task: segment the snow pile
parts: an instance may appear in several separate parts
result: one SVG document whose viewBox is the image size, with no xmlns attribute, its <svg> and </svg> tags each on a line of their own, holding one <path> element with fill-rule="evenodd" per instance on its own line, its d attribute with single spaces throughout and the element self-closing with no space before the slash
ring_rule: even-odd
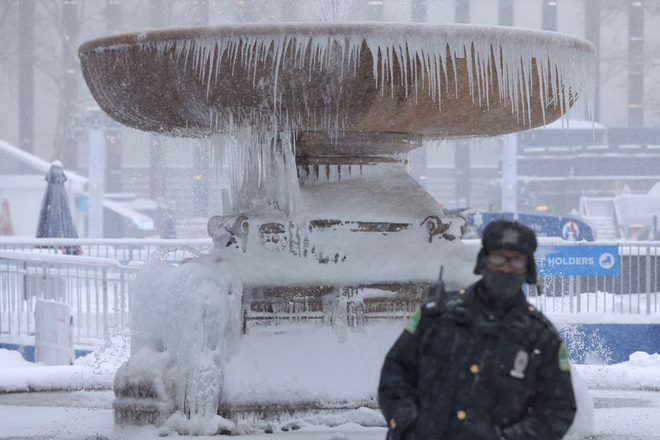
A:
<svg viewBox="0 0 660 440">
<path fill-rule="evenodd" d="M 167 421 L 166 426 L 167 430 L 161 430 L 161 436 L 165 436 L 170 431 L 178 433 L 182 435 L 205 435 L 228 434 L 234 431 L 236 427 L 233 422 L 218 415 L 190 418 L 179 411 L 173 414 Z"/>
<path fill-rule="evenodd" d="M 148 385 L 154 377 L 163 378 L 162 383 L 166 384 L 171 378 L 172 392 L 165 387 L 155 390 L 152 397 L 162 400 L 169 395 L 172 399 L 172 407 L 178 410 L 168 422 L 174 430 L 190 434 L 207 435 L 216 433 L 224 424 L 216 419 L 224 383 L 224 366 L 235 352 L 241 329 L 241 305 L 242 285 L 232 277 L 231 269 L 220 262 L 201 259 L 195 259 L 176 268 L 165 262 L 150 263 L 139 273 L 134 286 L 131 325 L 133 336 L 133 356 L 128 363 L 146 363 L 137 380 L 144 380 Z M 118 389 L 131 389 L 126 384 L 139 369 L 133 366 L 123 374 L 118 373 Z M 152 351 L 164 351 L 167 356 L 162 363 L 150 364 L 148 360 Z M 125 397 L 130 398 L 130 390 Z"/>
<path fill-rule="evenodd" d="M 660 371 L 660 354 L 656 353 L 650 355 L 647 353 L 638 351 L 634 353 L 629 356 L 629 363 L 631 366 L 644 368 L 647 367 L 654 367 Z"/>
<path fill-rule="evenodd" d="M 26 361 L 18 351 L 14 350 L 0 349 L 0 368 L 16 368 L 21 367 L 34 366 L 34 364 Z"/>
<path fill-rule="evenodd" d="M 349 410 L 332 414 L 316 414 L 301 418 L 301 422 L 317 426 L 325 426 L 334 427 L 349 424 L 365 427 L 373 427 L 386 426 L 385 421 L 381 413 L 372 409 L 364 407 L 361 407 L 354 410 Z"/>
<path fill-rule="evenodd" d="M 112 374 L 99 373 L 89 366 L 54 366 L 36 365 L 26 361 L 24 365 L 6 368 L 2 364 L 4 360 L 0 353 L 0 388 L 0 393 L 13 392 L 54 391 L 108 389 L 112 388 Z"/>
<path fill-rule="evenodd" d="M 291 431 L 307 431 L 316 430 L 345 429 L 349 431 L 358 431 L 378 427 L 386 427 L 386 423 L 380 411 L 365 407 L 355 409 L 339 410 L 330 410 L 322 412 L 310 410 L 295 411 L 278 414 L 277 419 L 266 418 L 262 412 L 246 413 L 241 414 L 237 424 L 237 431 L 241 434 L 252 434 L 262 431 L 269 433 L 280 431 L 286 432 Z"/>
<path fill-rule="evenodd" d="M 581 373 L 585 378 L 586 386 L 591 389 L 647 390 L 658 391 L 660 387 L 658 380 L 660 376 L 660 353 L 650 354 L 642 352 L 636 352 L 630 355 L 628 362 L 608 366 L 598 365 L 580 365 L 579 369 Z"/>
<path fill-rule="evenodd" d="M 115 335 L 108 339 L 104 345 L 94 352 L 82 358 L 76 359 L 73 366 L 48 366 L 40 363 L 36 364 L 25 360 L 18 351 L 12 350 L 0 349 L 0 393 L 7 392 L 17 392 L 108 389 L 112 388 L 112 381 L 118 367 L 128 356 L 126 336 Z"/>
</svg>

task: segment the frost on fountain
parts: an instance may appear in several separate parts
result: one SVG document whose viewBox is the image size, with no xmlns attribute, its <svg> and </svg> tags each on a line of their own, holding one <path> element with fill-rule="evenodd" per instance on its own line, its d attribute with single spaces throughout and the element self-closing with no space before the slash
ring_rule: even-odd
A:
<svg viewBox="0 0 660 440">
<path fill-rule="evenodd" d="M 121 420 L 122 414 L 144 414 L 147 419 L 142 423 L 154 423 L 183 434 L 211 435 L 232 427 L 230 422 L 216 415 L 222 399 L 224 379 L 224 366 L 237 350 L 241 326 L 241 305 L 242 285 L 222 263 L 202 258 L 197 258 L 175 268 L 165 261 L 150 264 L 141 271 L 135 281 L 131 320 L 133 356 L 119 370 L 115 379 L 115 390 L 117 397 L 115 408 L 119 423 L 135 423 L 135 420 Z"/>
</svg>

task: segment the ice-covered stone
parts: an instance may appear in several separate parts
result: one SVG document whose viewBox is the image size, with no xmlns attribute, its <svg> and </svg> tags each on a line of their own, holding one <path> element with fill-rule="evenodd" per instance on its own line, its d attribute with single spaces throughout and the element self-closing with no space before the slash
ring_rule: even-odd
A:
<svg viewBox="0 0 660 440">
<path fill-rule="evenodd" d="M 141 416 L 147 423 L 162 425 L 166 422 L 175 430 L 188 434 L 208 435 L 227 428 L 226 422 L 217 418 L 224 382 L 224 367 L 236 350 L 241 328 L 241 304 L 242 286 L 239 280 L 235 279 L 231 270 L 216 260 L 197 258 L 175 267 L 164 261 L 150 263 L 143 268 L 135 282 L 132 307 L 131 328 L 133 336 L 131 358 L 119 369 L 115 381 L 115 392 L 118 397 L 115 408 L 119 423 L 139 423 Z"/>
</svg>

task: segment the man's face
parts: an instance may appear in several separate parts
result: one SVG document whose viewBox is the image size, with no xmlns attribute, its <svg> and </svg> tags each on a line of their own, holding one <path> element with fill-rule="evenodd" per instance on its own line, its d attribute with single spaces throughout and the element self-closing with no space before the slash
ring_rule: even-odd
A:
<svg viewBox="0 0 660 440">
<path fill-rule="evenodd" d="M 508 273 L 523 274 L 527 272 L 527 256 L 519 251 L 508 249 L 491 249 L 485 259 L 485 264 L 489 270 L 502 273 Z"/>
</svg>

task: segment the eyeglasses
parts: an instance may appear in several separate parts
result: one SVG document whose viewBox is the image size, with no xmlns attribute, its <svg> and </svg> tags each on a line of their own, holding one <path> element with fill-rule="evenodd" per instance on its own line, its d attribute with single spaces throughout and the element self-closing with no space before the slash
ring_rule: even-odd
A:
<svg viewBox="0 0 660 440">
<path fill-rule="evenodd" d="M 495 254 L 490 254 L 485 257 L 485 260 L 494 266 L 499 267 L 503 266 L 508 263 L 516 270 L 521 270 L 527 267 L 527 258 L 519 256 L 512 257 L 508 257 L 503 255 Z"/>
</svg>

